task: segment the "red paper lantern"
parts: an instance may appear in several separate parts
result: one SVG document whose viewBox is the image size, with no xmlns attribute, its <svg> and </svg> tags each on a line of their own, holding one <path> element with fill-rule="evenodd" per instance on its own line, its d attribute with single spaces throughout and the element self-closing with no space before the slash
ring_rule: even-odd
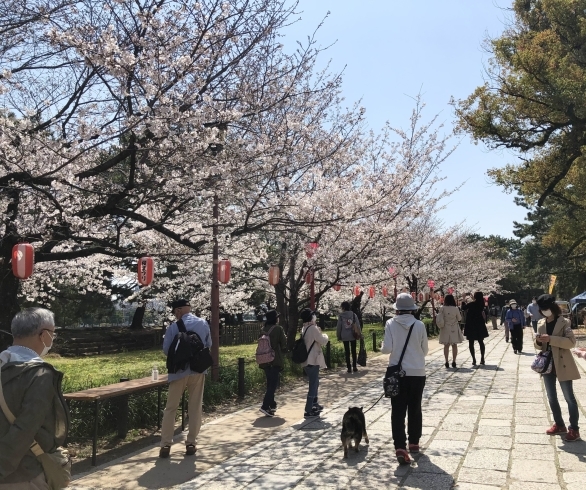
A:
<svg viewBox="0 0 586 490">
<path fill-rule="evenodd" d="M 383 286 L 382 289 L 382 296 L 386 298 L 388 295 L 388 290 L 387 286 Z"/>
<path fill-rule="evenodd" d="M 269 269 L 268 280 L 269 280 L 269 284 L 274 286 L 278 284 L 280 280 L 280 271 L 279 266 L 275 265 L 271 265 Z"/>
<path fill-rule="evenodd" d="M 396 275 L 396 272 L 394 268 L 389 266 L 388 271 L 392 277 L 393 276 Z"/>
<path fill-rule="evenodd" d="M 313 280 L 313 273 L 310 269 L 306 274 L 305 278 L 305 282 L 310 285 Z"/>
<path fill-rule="evenodd" d="M 450 287 L 449 289 L 448 287 L 448 292 L 449 294 L 453 294 L 454 290 L 454 288 Z"/>
<path fill-rule="evenodd" d="M 137 270 L 138 281 L 140 285 L 144 286 L 148 286 L 152 281 L 154 277 L 154 261 L 150 256 L 139 258 Z"/>
<path fill-rule="evenodd" d="M 361 289 L 359 285 L 357 284 L 356 284 L 353 289 L 354 296 L 359 296 Z"/>
<path fill-rule="evenodd" d="M 435 281 L 434 281 L 430 279 L 430 280 L 427 281 L 427 284 L 430 289 L 434 288 L 435 284 Z"/>
<path fill-rule="evenodd" d="M 340 283 L 336 283 L 333 287 L 334 290 L 336 291 L 340 291 L 341 289 L 341 285 Z"/>
<path fill-rule="evenodd" d="M 315 254 L 317 250 L 318 246 L 318 243 L 314 242 L 310 243 L 309 243 L 305 245 L 306 254 L 307 258 L 311 259 Z"/>
<path fill-rule="evenodd" d="M 34 250 L 33 245 L 26 243 L 15 244 L 12 250 L 12 269 L 15 276 L 20 279 L 27 279 L 32 275 L 34 262 Z"/>
<path fill-rule="evenodd" d="M 415 300 L 416 300 L 416 294 L 415 292 L 411 292 L 412 299 Z"/>
<path fill-rule="evenodd" d="M 375 296 L 376 290 L 374 286 L 370 286 L 369 289 L 369 298 L 373 299 Z"/>
<path fill-rule="evenodd" d="M 224 259 L 219 261 L 218 266 L 218 279 L 220 283 L 226 284 L 230 281 L 231 273 L 231 263 L 228 259 Z"/>
</svg>

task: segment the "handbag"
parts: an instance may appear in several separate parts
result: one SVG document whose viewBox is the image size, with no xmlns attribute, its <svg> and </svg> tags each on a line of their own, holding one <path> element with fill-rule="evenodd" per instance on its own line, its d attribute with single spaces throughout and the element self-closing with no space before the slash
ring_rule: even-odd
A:
<svg viewBox="0 0 586 490">
<path fill-rule="evenodd" d="M 359 353 L 357 357 L 357 362 L 359 366 L 365 367 L 366 365 L 367 356 L 365 346 L 364 339 L 360 339 L 360 348 Z"/>
<path fill-rule="evenodd" d="M 531 365 L 531 369 L 536 372 L 540 374 L 551 374 L 553 365 L 552 358 L 552 353 L 548 345 L 548 350 L 543 352 L 539 352 L 534 358 Z"/>
<path fill-rule="evenodd" d="M 402 369 L 402 362 L 415 322 L 415 320 L 411 326 L 402 351 L 398 365 L 388 366 L 383 382 L 384 397 L 391 398 L 398 396 L 400 392 L 399 387 L 399 379 L 405 376 L 405 373 Z"/>
<path fill-rule="evenodd" d="M 44 452 L 37 442 L 34 440 L 30 447 L 31 452 L 35 455 L 41 464 L 48 484 L 51 490 L 59 490 L 68 486 L 71 480 L 71 460 L 67 449 L 61 447 L 57 448 L 55 452 L 49 453 Z M 15 423 L 15 417 L 8 407 L 5 399 L 3 393 L 2 383 L 0 381 L 0 407 L 10 424 Z"/>
<path fill-rule="evenodd" d="M 361 339 L 362 337 L 362 333 L 360 328 L 360 324 L 356 315 L 355 313 L 354 315 L 354 319 L 357 320 L 353 322 L 352 327 L 352 332 L 355 340 Z"/>
</svg>

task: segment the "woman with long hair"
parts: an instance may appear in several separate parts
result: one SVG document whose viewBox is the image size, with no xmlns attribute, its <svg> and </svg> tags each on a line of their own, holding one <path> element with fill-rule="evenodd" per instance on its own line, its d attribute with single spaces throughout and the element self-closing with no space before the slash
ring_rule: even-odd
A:
<svg viewBox="0 0 586 490">
<path fill-rule="evenodd" d="M 479 344 L 481 356 L 480 364 L 485 365 L 485 351 L 484 338 L 490 337 L 486 325 L 485 303 L 483 293 L 479 291 L 474 293 L 474 301 L 462 304 L 462 308 L 466 313 L 466 320 L 464 334 L 468 340 L 470 352 L 472 357 L 472 365 L 476 366 L 476 360 L 474 343 L 476 340 Z"/>
<path fill-rule="evenodd" d="M 555 297 L 549 294 L 543 294 L 537 300 L 540 313 L 545 318 L 538 321 L 537 333 L 535 343 L 536 347 L 543 352 L 551 351 L 551 360 L 553 364 L 551 373 L 542 375 L 554 423 L 550 429 L 546 430 L 546 434 L 551 435 L 566 434 L 565 440 L 569 442 L 580 440 L 579 425 L 579 408 L 573 390 L 573 380 L 580 379 L 580 374 L 570 351 L 576 346 L 576 340 L 569 321 L 563 317 L 561 309 L 555 301 Z M 570 426 L 566 428 L 557 396 L 556 381 L 558 381 L 568 406 Z"/>
<path fill-rule="evenodd" d="M 449 369 L 449 354 L 450 346 L 452 346 L 452 368 L 457 367 L 456 360 L 458 349 L 457 345 L 463 342 L 463 335 L 459 323 L 462 317 L 459 309 L 457 306 L 453 295 L 449 294 L 444 297 L 444 303 L 439 312 L 436 318 L 437 325 L 440 328 L 439 343 L 444 345 L 445 367 Z"/>
</svg>

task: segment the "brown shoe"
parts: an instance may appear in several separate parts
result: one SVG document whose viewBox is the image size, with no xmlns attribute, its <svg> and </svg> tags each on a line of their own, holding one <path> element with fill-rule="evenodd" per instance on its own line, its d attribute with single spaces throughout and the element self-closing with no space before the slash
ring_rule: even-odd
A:
<svg viewBox="0 0 586 490">
<path fill-rule="evenodd" d="M 195 454 L 197 450 L 196 446 L 193 444 L 187 444 L 186 447 L 186 452 L 185 454 L 186 456 L 195 455 Z"/>
<path fill-rule="evenodd" d="M 170 453 L 170 446 L 167 445 L 160 448 L 159 457 L 160 458 L 168 458 Z"/>
<path fill-rule="evenodd" d="M 408 452 L 404 449 L 397 449 L 396 451 L 396 455 L 398 462 L 402 465 L 409 464 L 413 461 L 410 457 Z"/>
<path fill-rule="evenodd" d="M 553 435 L 564 434 L 568 432 L 566 428 L 567 427 L 559 426 L 554 423 L 552 427 L 550 429 L 546 430 L 546 434 L 549 435 Z"/>
</svg>

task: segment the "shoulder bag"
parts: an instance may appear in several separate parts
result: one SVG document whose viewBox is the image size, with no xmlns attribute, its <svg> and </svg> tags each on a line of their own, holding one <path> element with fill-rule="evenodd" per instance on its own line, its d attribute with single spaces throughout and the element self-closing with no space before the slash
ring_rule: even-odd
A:
<svg viewBox="0 0 586 490">
<path fill-rule="evenodd" d="M 357 357 L 357 364 L 365 368 L 367 360 L 367 355 L 365 347 L 365 343 L 363 338 L 361 338 L 360 341 L 360 346 L 359 353 Z"/>
<path fill-rule="evenodd" d="M 398 396 L 400 391 L 399 388 L 399 379 L 405 376 L 405 373 L 402 369 L 402 362 L 415 322 L 415 320 L 409 330 L 398 364 L 388 367 L 383 381 L 384 397 L 390 398 Z"/>
<path fill-rule="evenodd" d="M 44 452 L 36 441 L 32 442 L 30 449 L 40 462 L 42 466 L 48 485 L 51 490 L 59 490 L 68 486 L 71 480 L 71 460 L 67 449 L 61 447 L 57 448 L 55 452 L 51 453 Z M 15 422 L 15 417 L 8 407 L 3 394 L 2 384 L 0 380 L 0 406 L 9 423 L 12 424 Z"/>
</svg>

